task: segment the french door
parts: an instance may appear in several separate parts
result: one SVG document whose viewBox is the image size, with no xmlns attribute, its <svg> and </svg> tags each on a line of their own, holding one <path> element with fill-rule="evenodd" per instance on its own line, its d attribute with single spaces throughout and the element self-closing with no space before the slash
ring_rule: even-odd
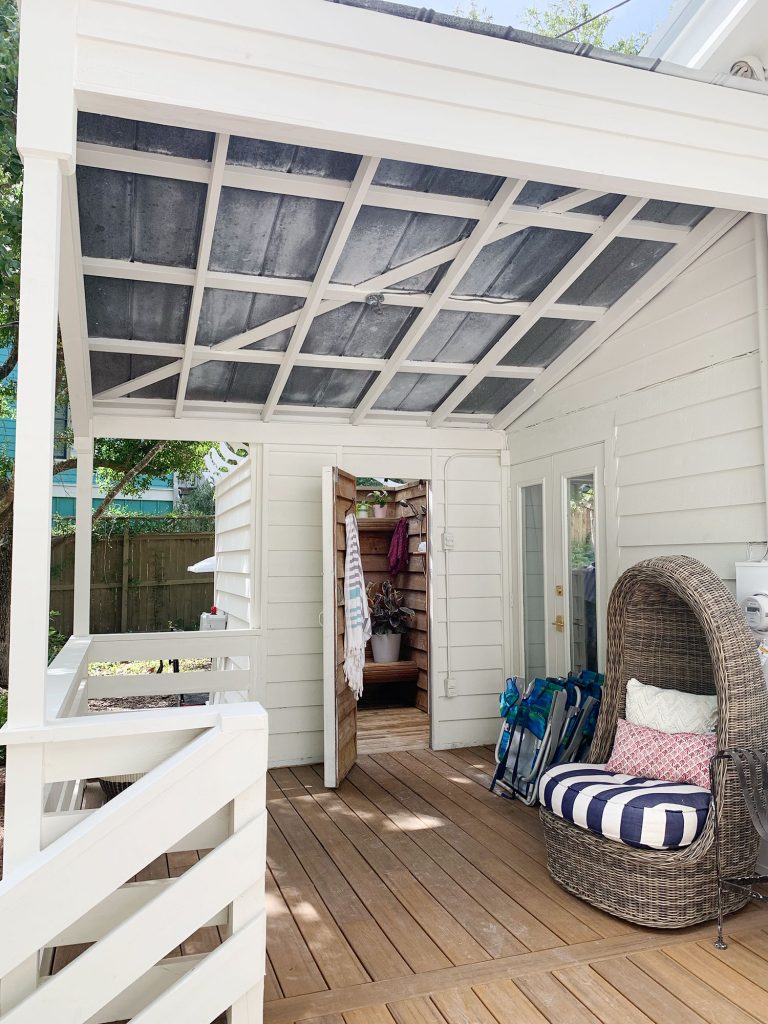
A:
<svg viewBox="0 0 768 1024">
<path fill-rule="evenodd" d="M 513 531 L 514 672 L 526 680 L 586 669 L 603 670 L 605 578 L 605 563 L 602 521 L 603 493 L 603 446 L 599 444 L 512 466 L 510 480 Z"/>
</svg>

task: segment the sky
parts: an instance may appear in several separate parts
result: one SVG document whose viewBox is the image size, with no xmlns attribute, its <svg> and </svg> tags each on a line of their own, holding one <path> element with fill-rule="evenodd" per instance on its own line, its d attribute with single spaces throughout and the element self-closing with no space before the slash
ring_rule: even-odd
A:
<svg viewBox="0 0 768 1024">
<path fill-rule="evenodd" d="M 645 32 L 652 33 L 667 14 L 671 5 L 671 0 L 631 0 L 614 12 L 605 38 L 609 44 L 615 39 L 634 33 Z M 522 15 L 534 0 L 478 0 L 478 6 L 487 10 L 496 24 L 523 28 Z M 457 5 L 457 0 L 422 0 L 423 4 L 441 12 L 454 13 Z M 591 7 L 594 13 L 603 11 L 617 0 L 593 0 Z M 541 10 L 547 6 L 546 0 L 535 0 L 536 5 Z M 458 0 L 461 6 L 467 8 L 467 0 Z"/>
</svg>

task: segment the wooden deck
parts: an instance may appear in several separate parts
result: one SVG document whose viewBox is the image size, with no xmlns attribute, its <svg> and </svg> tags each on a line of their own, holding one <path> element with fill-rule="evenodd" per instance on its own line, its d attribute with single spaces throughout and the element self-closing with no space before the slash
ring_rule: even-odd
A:
<svg viewBox="0 0 768 1024">
<path fill-rule="evenodd" d="M 271 824 L 268 849 L 269 932 L 265 1024 L 516 1024 L 768 1024 L 768 913 L 754 906 L 728 920 L 729 950 L 714 951 L 712 925 L 679 932 L 648 931 L 612 918 L 567 895 L 547 875 L 536 812 L 490 794 L 486 788 L 491 752 L 485 748 L 447 752 L 401 751 L 362 757 L 338 792 L 325 790 L 319 766 L 273 770 L 267 787 Z"/>
<path fill-rule="evenodd" d="M 338 792 L 324 789 L 321 765 L 271 770 L 268 781 L 268 955 L 264 1024 L 703 1024 L 768 1024 L 768 911 L 754 905 L 727 919 L 728 950 L 714 950 L 712 924 L 679 932 L 650 931 L 621 922 L 568 895 L 548 877 L 536 811 L 487 792 L 490 748 L 451 751 L 405 750 L 362 756 Z M 167 854 L 137 876 L 146 879 L 180 875 L 198 860 L 196 854 Z M 194 955 L 215 947 L 223 937 L 216 927 L 200 929 L 170 956 Z M 87 947 L 73 945 L 56 950 L 53 971 L 61 970 Z"/>
</svg>

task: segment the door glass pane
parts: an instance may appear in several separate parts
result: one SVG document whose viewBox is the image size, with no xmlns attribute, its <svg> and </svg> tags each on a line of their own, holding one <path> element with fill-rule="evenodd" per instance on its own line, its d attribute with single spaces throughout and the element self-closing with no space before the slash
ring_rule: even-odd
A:
<svg viewBox="0 0 768 1024">
<path fill-rule="evenodd" d="M 528 485 L 521 489 L 522 519 L 522 554 L 524 666 L 526 681 L 546 676 L 544 558 L 543 503 L 543 484 Z"/>
<path fill-rule="evenodd" d="M 570 570 L 570 623 L 571 669 L 577 673 L 585 669 L 598 672 L 597 657 L 596 560 L 595 535 L 594 475 L 591 473 L 568 479 L 568 554 Z"/>
</svg>

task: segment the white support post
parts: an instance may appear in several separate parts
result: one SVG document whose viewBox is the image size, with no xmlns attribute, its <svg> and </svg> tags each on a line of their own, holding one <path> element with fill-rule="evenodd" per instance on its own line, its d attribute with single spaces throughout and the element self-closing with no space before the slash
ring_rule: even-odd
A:
<svg viewBox="0 0 768 1024">
<path fill-rule="evenodd" d="M 10 727 L 43 725 L 45 714 L 50 577 L 50 555 L 53 446 L 62 175 L 57 158 L 29 157 L 25 162 L 14 498 L 14 542 L 12 564 L 8 718 Z M 8 749 L 4 871 L 8 877 L 40 849 L 43 798 L 43 749 L 38 744 L 27 747 L 12 746 Z M 38 958 L 34 955 L 4 978 L 0 995 L 0 1012 L 4 1013 L 36 988 L 38 980 Z"/>
<path fill-rule="evenodd" d="M 259 979 L 256 984 L 229 1009 L 227 1016 L 227 1024 L 262 1024 L 263 1014 L 266 933 L 265 896 L 265 879 L 262 873 L 258 882 L 248 889 L 231 904 L 229 914 L 229 933 L 231 937 L 261 916 L 262 940 L 255 946 L 259 950 L 254 967 Z M 232 801 L 232 829 L 233 833 L 259 817 L 263 818 L 264 840 L 266 844 L 266 774 L 247 788 Z M 252 734 L 256 743 L 264 744 L 264 734 L 255 730 Z M 255 751 L 253 756 L 258 757 L 260 751 Z"/>
<path fill-rule="evenodd" d="M 87 636 L 90 632 L 91 562 L 92 540 L 92 487 L 94 452 L 93 438 L 76 438 L 74 446 L 77 457 L 76 515 L 75 538 L 73 632 L 75 636 Z"/>
</svg>

